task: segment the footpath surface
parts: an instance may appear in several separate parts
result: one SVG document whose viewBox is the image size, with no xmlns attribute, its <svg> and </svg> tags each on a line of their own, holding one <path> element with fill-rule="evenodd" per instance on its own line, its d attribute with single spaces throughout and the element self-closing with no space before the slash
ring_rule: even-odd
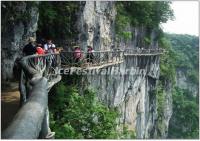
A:
<svg viewBox="0 0 200 141">
<path fill-rule="evenodd" d="M 15 115 L 19 109 L 19 104 L 20 94 L 18 90 L 18 83 L 12 83 L 12 84 L 9 88 L 5 88 L 7 89 L 1 91 L 1 131 L 3 131 L 11 122 Z"/>
</svg>

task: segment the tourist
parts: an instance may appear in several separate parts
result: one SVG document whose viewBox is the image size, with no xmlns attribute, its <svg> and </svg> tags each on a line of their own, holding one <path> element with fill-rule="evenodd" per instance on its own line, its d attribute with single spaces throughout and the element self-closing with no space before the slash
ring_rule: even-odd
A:
<svg viewBox="0 0 200 141">
<path fill-rule="evenodd" d="M 90 46 L 88 46 L 87 55 L 87 62 L 89 63 L 93 63 L 94 57 L 93 51 L 94 53 L 94 51 L 92 47 Z"/>
<path fill-rule="evenodd" d="M 36 53 L 40 55 L 45 54 L 45 52 L 43 48 L 42 49 L 42 44 L 37 44 L 36 51 Z"/>
<path fill-rule="evenodd" d="M 28 40 L 29 43 L 23 48 L 23 52 L 25 56 L 36 54 L 36 52 L 35 41 L 36 41 L 34 37 L 30 37 Z"/>
<path fill-rule="evenodd" d="M 51 39 L 47 39 L 47 42 L 44 46 L 45 53 L 56 53 L 56 48 L 55 44 L 53 44 Z"/>
<path fill-rule="evenodd" d="M 81 59 L 82 55 L 81 50 L 79 46 L 74 46 L 74 55 L 75 63 L 79 62 Z"/>
</svg>

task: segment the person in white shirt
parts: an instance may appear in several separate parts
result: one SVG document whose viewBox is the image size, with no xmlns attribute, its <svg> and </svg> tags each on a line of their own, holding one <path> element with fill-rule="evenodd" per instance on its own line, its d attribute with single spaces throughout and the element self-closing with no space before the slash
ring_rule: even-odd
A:
<svg viewBox="0 0 200 141">
<path fill-rule="evenodd" d="M 46 53 L 55 53 L 56 52 L 56 48 L 55 44 L 53 44 L 51 39 L 48 39 L 46 44 L 44 45 L 44 49 Z"/>
</svg>

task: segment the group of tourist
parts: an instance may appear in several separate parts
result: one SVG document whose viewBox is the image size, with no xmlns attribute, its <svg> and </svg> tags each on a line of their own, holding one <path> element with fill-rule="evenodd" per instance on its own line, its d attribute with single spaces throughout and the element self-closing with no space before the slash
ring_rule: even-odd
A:
<svg viewBox="0 0 200 141">
<path fill-rule="evenodd" d="M 51 39 L 47 39 L 45 44 L 39 43 L 37 43 L 35 38 L 31 37 L 28 40 L 29 43 L 23 48 L 23 52 L 25 56 L 36 54 L 41 54 L 39 55 L 44 54 L 51 53 L 55 53 L 57 52 L 55 44 L 53 44 Z"/>
<path fill-rule="evenodd" d="M 37 43 L 35 38 L 31 37 L 28 40 L 29 43 L 23 48 L 23 52 L 25 56 L 36 54 L 43 55 L 41 54 L 53 53 L 57 53 L 59 52 L 56 48 L 55 44 L 53 44 L 51 39 L 47 39 L 46 42 L 42 43 L 39 42 Z M 74 46 L 73 51 L 73 56 L 74 60 L 76 63 L 81 61 L 83 58 L 83 52 L 82 52 L 80 47 L 78 46 Z M 87 48 L 87 56 L 86 54 L 87 61 L 88 63 L 92 63 L 94 59 L 94 53 L 93 55 L 94 50 L 93 50 L 92 46 L 87 46 L 88 50 Z"/>
<path fill-rule="evenodd" d="M 73 54 L 76 63 L 80 61 L 83 57 L 83 53 L 82 55 L 83 52 L 82 52 L 80 47 L 78 46 L 74 46 L 74 56 Z M 87 61 L 88 63 L 92 63 L 94 58 L 94 54 L 93 53 L 94 51 L 92 47 L 90 46 L 86 46 L 88 47 L 87 52 L 87 57 L 86 55 Z"/>
</svg>

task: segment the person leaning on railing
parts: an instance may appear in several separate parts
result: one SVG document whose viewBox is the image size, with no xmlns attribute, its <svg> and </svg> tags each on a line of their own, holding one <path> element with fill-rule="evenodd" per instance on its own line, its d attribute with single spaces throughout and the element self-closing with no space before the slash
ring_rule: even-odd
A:
<svg viewBox="0 0 200 141">
<path fill-rule="evenodd" d="M 47 42 L 44 46 L 45 53 L 56 53 L 56 48 L 55 44 L 53 44 L 51 39 L 47 39 Z"/>
<path fill-rule="evenodd" d="M 75 63 L 77 63 L 81 60 L 82 56 L 82 54 L 81 50 L 79 46 L 74 46 L 73 56 L 74 56 Z"/>
<path fill-rule="evenodd" d="M 87 54 L 87 62 L 89 63 L 93 63 L 94 57 L 94 53 L 93 55 L 94 50 L 93 50 L 92 46 L 86 46 L 88 47 Z"/>
<path fill-rule="evenodd" d="M 42 49 L 42 44 L 39 43 L 38 45 L 37 43 L 36 52 L 38 55 L 42 55 L 46 53 L 45 52 L 43 48 Z"/>
<path fill-rule="evenodd" d="M 57 63 L 56 62 L 56 58 L 54 54 L 53 56 L 53 53 L 57 53 L 56 47 L 55 44 L 52 43 L 52 39 L 48 38 L 47 41 L 47 42 L 44 46 L 45 54 L 50 54 L 48 53 L 52 54 L 48 60 L 47 60 L 51 67 L 55 67 Z"/>
</svg>

